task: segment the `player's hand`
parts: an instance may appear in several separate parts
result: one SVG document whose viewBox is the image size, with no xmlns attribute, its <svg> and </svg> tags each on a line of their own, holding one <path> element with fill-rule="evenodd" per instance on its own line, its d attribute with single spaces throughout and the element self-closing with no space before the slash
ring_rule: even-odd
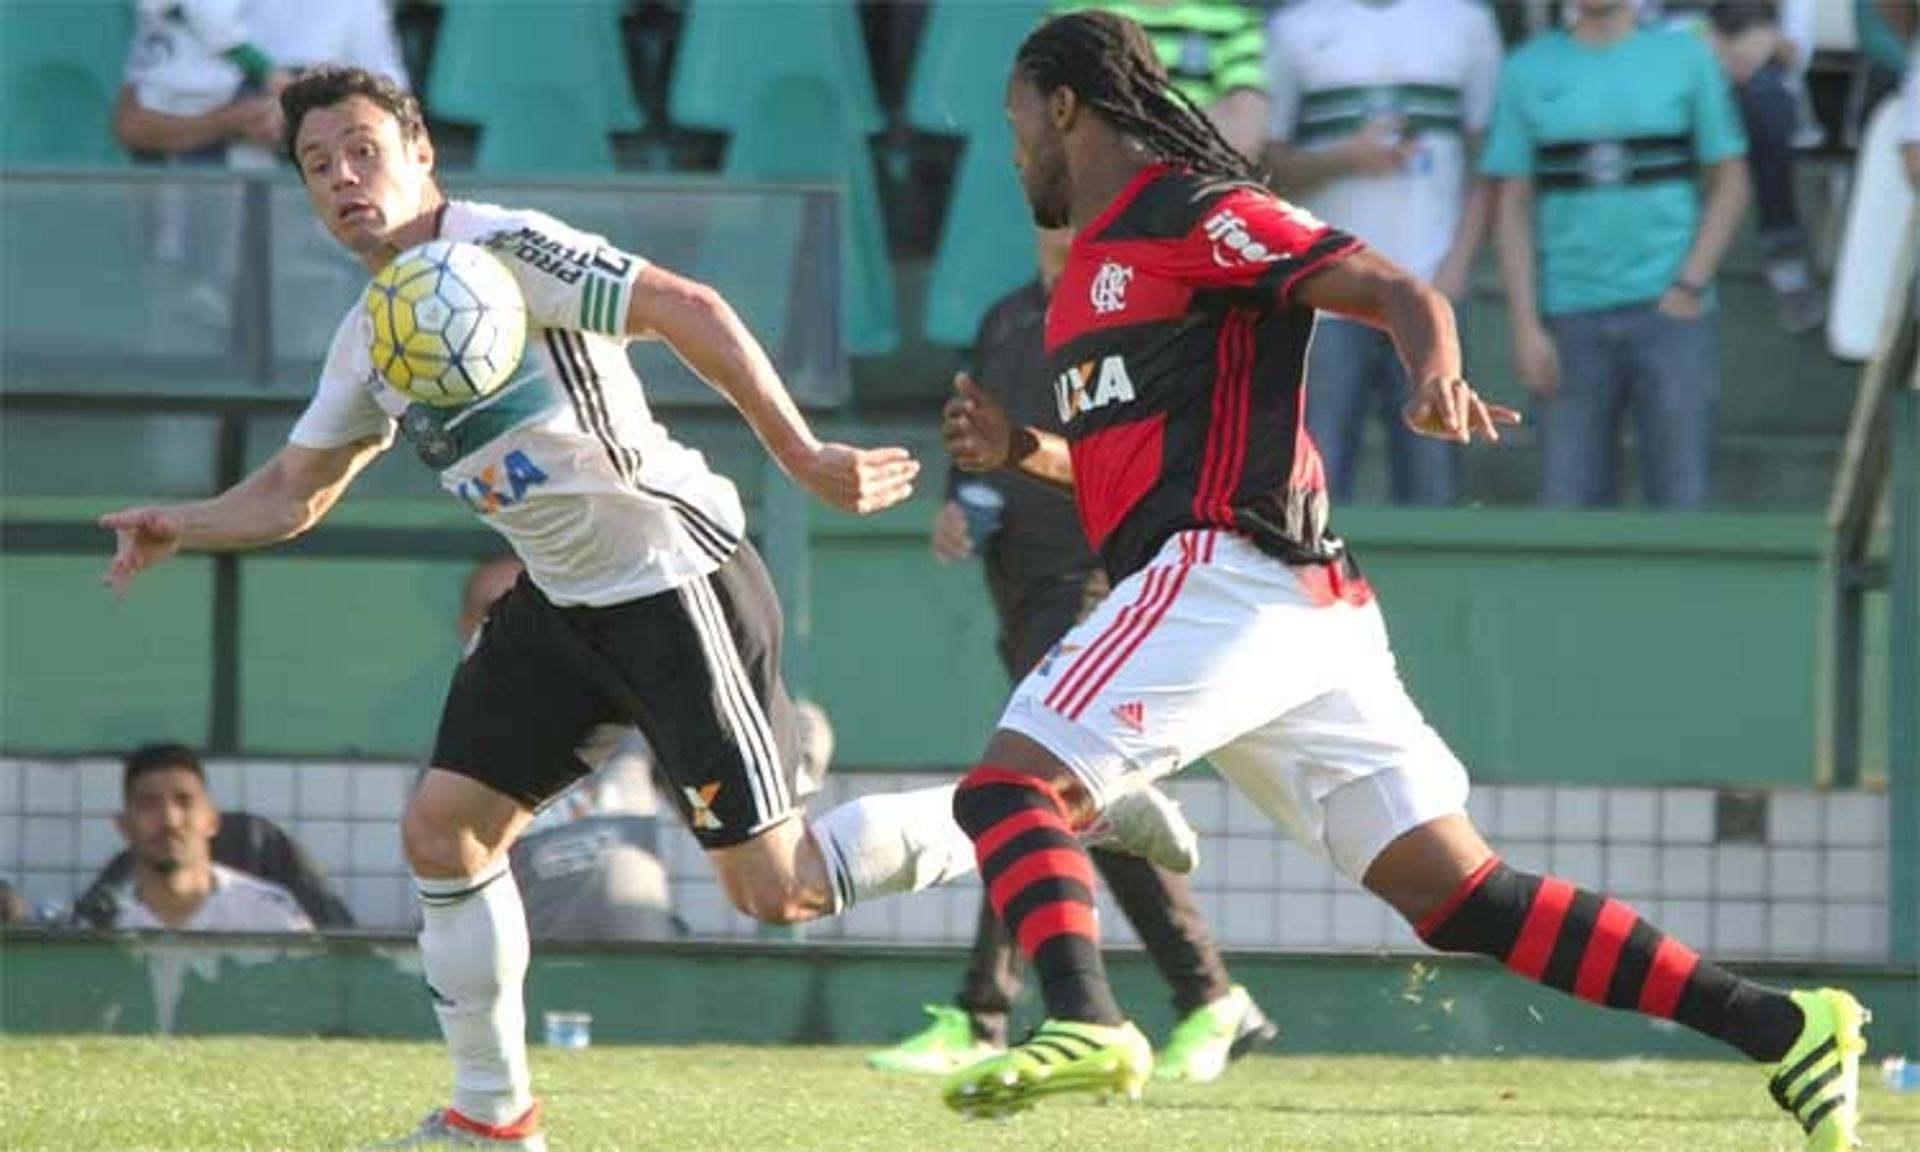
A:
<svg viewBox="0 0 1920 1152">
<path fill-rule="evenodd" d="M 1492 442 L 1499 441 L 1499 425 L 1518 425 L 1522 416 L 1515 410 L 1486 403 L 1463 378 L 1454 377 L 1425 381 L 1418 387 L 1403 414 L 1406 423 L 1415 432 L 1429 437 L 1467 443 L 1477 438 Z"/>
<path fill-rule="evenodd" d="M 973 545 L 964 513 L 958 501 L 948 500 L 940 508 L 933 521 L 930 539 L 930 549 L 935 558 L 944 564 L 952 564 L 967 558 L 973 554 Z"/>
<path fill-rule="evenodd" d="M 278 100 L 270 96 L 252 96 L 241 99 L 231 106 L 234 119 L 235 135 L 251 143 L 264 147 L 278 148 L 281 144 L 284 127 L 284 117 Z"/>
<path fill-rule="evenodd" d="M 1696 320 L 1704 313 L 1704 303 L 1699 293 L 1691 293 L 1671 286 L 1663 294 L 1656 305 L 1659 311 L 1670 318 L 1682 320 Z"/>
<path fill-rule="evenodd" d="M 824 502 L 840 511 L 863 515 L 878 511 L 902 502 L 911 495 L 920 465 L 903 446 L 862 449 L 844 444 L 829 442 L 818 446 L 796 477 L 803 486 Z"/>
<path fill-rule="evenodd" d="M 965 471 L 976 472 L 990 471 L 1007 464 L 1012 438 L 1012 429 L 1003 407 L 976 384 L 965 371 L 955 373 L 954 382 L 955 395 L 948 399 L 943 409 L 942 432 L 944 446 L 956 465 Z"/>
<path fill-rule="evenodd" d="M 1391 119 L 1374 118 L 1367 121 L 1360 131 L 1340 147 L 1349 171 L 1362 176 L 1384 176 L 1396 174 L 1405 168 L 1417 149 L 1417 142 L 1401 122 Z"/>
<path fill-rule="evenodd" d="M 1559 367 L 1556 347 L 1551 336 L 1542 325 L 1536 323 L 1526 326 L 1516 326 L 1514 333 L 1514 367 L 1527 388 L 1538 395 L 1551 397 L 1559 391 Z"/>
<path fill-rule="evenodd" d="M 174 515 L 161 508 L 141 507 L 108 514 L 100 517 L 99 526 L 116 533 L 116 551 L 101 581 L 119 594 L 125 593 L 136 575 L 174 555 L 180 549 L 180 526 Z"/>
</svg>

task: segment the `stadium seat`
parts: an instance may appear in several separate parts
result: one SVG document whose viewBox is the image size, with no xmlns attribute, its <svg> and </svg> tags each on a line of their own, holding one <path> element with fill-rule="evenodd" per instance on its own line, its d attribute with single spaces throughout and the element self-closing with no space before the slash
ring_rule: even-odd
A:
<svg viewBox="0 0 1920 1152">
<path fill-rule="evenodd" d="M 842 188 L 841 242 L 844 296 L 843 330 L 848 350 L 855 354 L 884 354 L 898 347 L 899 337 L 885 232 L 871 153 L 865 136 L 841 104 L 838 84 L 816 77 L 789 74 L 763 85 L 753 106 L 747 109 L 729 144 L 723 172 L 729 177 L 767 181 L 814 181 Z"/>
<path fill-rule="evenodd" d="M 966 141 L 928 287 L 922 330 L 929 341 L 963 346 L 973 340 L 981 317 L 996 299 L 1035 275 L 1035 257 L 1029 229 L 1032 221 L 1011 162 L 1013 142 L 1003 110 L 1004 80 L 1019 44 L 1049 9 L 1043 0 L 983 4 L 957 0 L 940 0 L 932 11 L 923 36 L 907 102 L 907 123 L 923 132 L 960 135 Z"/>
<path fill-rule="evenodd" d="M 0 6 L 0 116 L 0 164 L 113 166 L 126 161 L 112 134 L 112 117 L 132 30 L 129 4 L 103 0 L 9 0 Z"/>
<path fill-rule="evenodd" d="M 499 103 L 483 122 L 474 166 L 480 171 L 495 174 L 609 173 L 617 168 L 610 138 L 584 106 L 584 97 L 574 89 L 552 82 L 502 85 L 498 88 Z"/>
<path fill-rule="evenodd" d="M 577 135 L 640 131 L 646 121 L 635 99 L 627 62 L 621 47 L 620 0 L 448 0 L 425 90 L 428 111 L 436 117 L 475 124 L 485 132 L 499 121 L 513 122 L 516 133 L 528 117 L 516 102 L 530 89 L 565 86 L 576 100 L 568 123 L 550 122 L 546 131 L 569 136 Z"/>
<path fill-rule="evenodd" d="M 787 76 L 809 79 L 830 89 L 851 130 L 868 136 L 885 127 L 853 0 L 812 0 L 808 4 L 782 0 L 690 0 L 678 47 L 669 92 L 669 115 L 676 125 L 718 131 L 738 130 L 760 105 L 763 87 Z"/>
</svg>

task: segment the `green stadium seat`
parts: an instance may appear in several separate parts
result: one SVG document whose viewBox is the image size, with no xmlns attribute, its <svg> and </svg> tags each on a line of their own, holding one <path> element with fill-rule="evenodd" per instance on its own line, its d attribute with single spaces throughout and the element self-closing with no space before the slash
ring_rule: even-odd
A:
<svg viewBox="0 0 1920 1152">
<path fill-rule="evenodd" d="M 621 47 L 621 0 L 448 0 L 425 89 L 428 110 L 434 117 L 472 123 L 485 131 L 500 121 L 512 122 L 516 133 L 529 116 L 517 103 L 530 88 L 566 87 L 576 99 L 567 124 L 549 123 L 548 131 L 571 135 L 574 124 L 598 134 L 640 131 L 647 123 L 634 97 L 628 65 Z"/>
<path fill-rule="evenodd" d="M 760 105 L 759 94 L 765 86 L 785 77 L 808 78 L 830 89 L 851 130 L 869 136 L 885 127 L 853 0 L 690 0 L 677 51 L 669 94 L 669 114 L 677 125 L 716 131 L 739 130 Z"/>
<path fill-rule="evenodd" d="M 1011 162 L 1013 144 L 1003 111 L 1004 79 L 1020 43 L 1049 8 L 1043 0 L 1011 0 L 999 3 L 940 0 L 930 14 L 908 94 L 907 121 L 912 127 L 928 133 L 960 135 L 966 140 L 928 286 L 922 330 L 928 341 L 962 346 L 972 342 L 982 316 L 995 300 L 1035 275 L 1035 254 L 1030 238 L 1031 218 Z"/>
<path fill-rule="evenodd" d="M 498 105 L 483 122 L 475 164 L 477 170 L 492 174 L 611 173 L 617 168 L 610 138 L 584 107 L 584 98 L 574 89 L 552 82 L 523 85 L 501 85 Z"/>
<path fill-rule="evenodd" d="M 5 0 L 0 10 L 0 164 L 115 166 L 126 160 L 113 136 L 111 123 L 132 31 L 130 4 L 108 0 Z"/>
<path fill-rule="evenodd" d="M 729 177 L 765 181 L 807 181 L 831 184 L 842 188 L 841 253 L 843 276 L 843 331 L 849 352 L 870 356 L 894 351 L 899 342 L 893 287 L 873 162 L 866 138 L 850 121 L 836 84 L 814 76 L 788 75 L 763 85 L 753 106 L 747 109 L 729 145 L 723 172 Z"/>
</svg>

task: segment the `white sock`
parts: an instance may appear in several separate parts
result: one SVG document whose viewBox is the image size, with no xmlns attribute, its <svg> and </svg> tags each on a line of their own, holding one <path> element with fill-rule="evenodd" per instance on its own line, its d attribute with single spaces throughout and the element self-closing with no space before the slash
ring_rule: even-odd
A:
<svg viewBox="0 0 1920 1152">
<path fill-rule="evenodd" d="M 418 941 L 426 977 L 434 996 L 435 1010 L 455 1067 L 452 1108 L 468 1117 L 494 1126 L 520 1118 L 533 1103 L 527 1059 L 523 987 L 530 951 L 525 912 L 505 855 L 478 876 L 449 879 L 414 877 L 424 919 Z"/>
<path fill-rule="evenodd" d="M 820 846 L 832 884 L 835 914 L 862 900 L 889 893 L 917 891 L 967 874 L 976 868 L 973 842 L 951 816 L 955 785 L 904 792 L 870 794 L 841 805 L 811 821 L 811 831 Z"/>
</svg>

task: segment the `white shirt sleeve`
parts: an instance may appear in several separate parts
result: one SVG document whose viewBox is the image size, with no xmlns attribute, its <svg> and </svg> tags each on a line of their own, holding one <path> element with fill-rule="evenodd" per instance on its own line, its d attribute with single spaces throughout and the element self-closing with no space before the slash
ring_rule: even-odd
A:
<svg viewBox="0 0 1920 1152">
<path fill-rule="evenodd" d="M 1293 22 L 1287 19 L 1285 10 L 1277 10 L 1270 16 L 1268 32 L 1267 65 L 1269 96 L 1269 138 L 1284 143 L 1294 138 L 1301 96 L 1299 70 L 1290 50 L 1290 34 Z"/>
<path fill-rule="evenodd" d="M 1469 67 L 1463 94 L 1463 114 L 1465 131 L 1474 135 L 1484 134 L 1492 120 L 1503 61 L 1503 47 L 1498 28 L 1490 10 L 1476 3 L 1467 16 L 1469 44 Z"/>
<path fill-rule="evenodd" d="M 602 236 L 583 232 L 541 213 L 524 213 L 515 225 L 491 234 L 482 241 L 513 273 L 524 294 L 529 327 L 560 328 L 594 333 L 618 339 L 626 337 L 626 315 L 634 283 L 648 261 L 615 247 Z"/>
<path fill-rule="evenodd" d="M 345 61 L 394 80 L 404 88 L 411 88 L 411 83 L 400 50 L 396 31 L 387 4 L 382 0 L 361 0 L 350 24 L 351 43 L 347 45 L 344 54 Z"/>
<path fill-rule="evenodd" d="M 369 438 L 377 438 L 383 448 L 392 443 L 397 424 L 379 405 L 367 384 L 374 371 L 369 350 L 370 338 L 361 309 L 357 305 L 345 316 L 333 339 L 314 396 L 288 435 L 290 442 L 314 449 L 338 448 Z"/>
<path fill-rule="evenodd" d="M 248 29 L 245 21 L 242 0 L 189 0 L 181 6 L 183 19 L 191 33 L 210 53 L 219 54 L 232 50 L 249 41 Z"/>
</svg>

